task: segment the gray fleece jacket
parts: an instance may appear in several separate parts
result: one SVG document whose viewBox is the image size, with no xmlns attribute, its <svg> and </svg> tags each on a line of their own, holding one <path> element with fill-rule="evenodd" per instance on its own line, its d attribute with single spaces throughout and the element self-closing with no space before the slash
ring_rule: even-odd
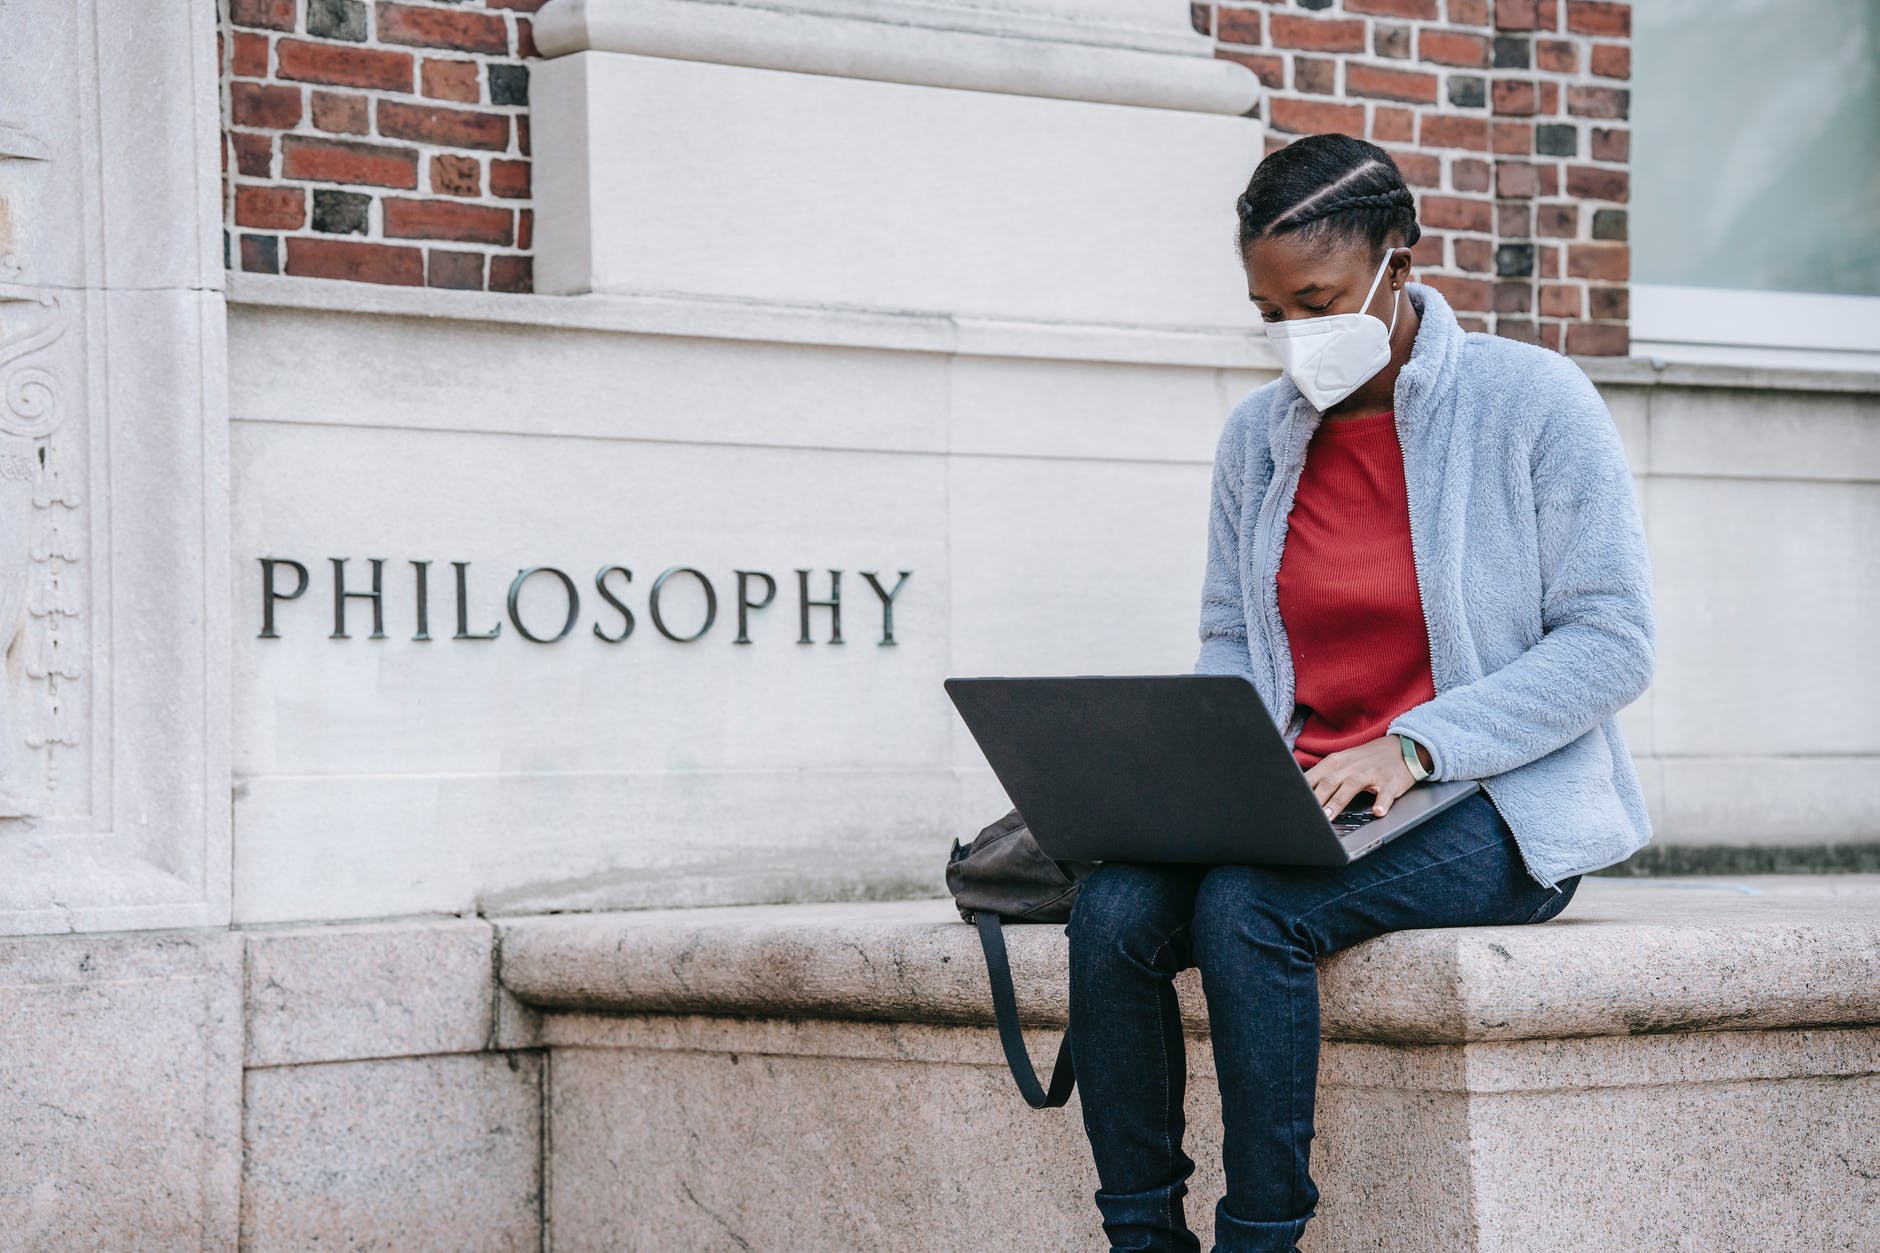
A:
<svg viewBox="0 0 1880 1253">
<path fill-rule="evenodd" d="M 1402 712 L 1390 726 L 1428 747 L 1435 779 L 1477 779 L 1511 828 L 1530 875 L 1543 885 L 1619 862 L 1651 841 L 1651 829 L 1636 770 L 1614 714 L 1645 691 L 1654 669 L 1655 631 L 1647 550 L 1629 470 L 1610 412 L 1588 376 L 1566 356 L 1542 347 L 1462 328 L 1438 289 L 1413 281 L 1404 288 L 1422 320 L 1394 390 L 1395 425 L 1403 452 L 1415 570 L 1429 636 L 1435 698 Z M 1322 417 L 1285 373 L 1247 394 L 1230 412 L 1216 447 L 1196 673 L 1242 673 L 1253 682 L 1291 745 L 1304 724 L 1275 586 L 1287 524 L 1309 439 Z"/>
</svg>

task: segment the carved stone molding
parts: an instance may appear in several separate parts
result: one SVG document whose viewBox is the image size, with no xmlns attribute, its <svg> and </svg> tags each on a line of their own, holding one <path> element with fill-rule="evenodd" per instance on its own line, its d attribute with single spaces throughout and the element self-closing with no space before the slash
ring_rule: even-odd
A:
<svg viewBox="0 0 1880 1253">
<path fill-rule="evenodd" d="M 226 366 L 220 256 L 219 87 L 215 5 L 135 0 L 16 0 L 6 8 L 0 45 L 0 934 L 212 925 L 228 919 Z"/>
</svg>

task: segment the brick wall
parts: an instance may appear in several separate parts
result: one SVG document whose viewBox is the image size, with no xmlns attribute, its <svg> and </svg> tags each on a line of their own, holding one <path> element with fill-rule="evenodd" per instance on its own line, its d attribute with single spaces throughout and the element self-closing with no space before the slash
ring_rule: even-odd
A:
<svg viewBox="0 0 1880 1253">
<path fill-rule="evenodd" d="M 1629 350 L 1627 229 L 1631 4 L 1586 0 L 1241 0 L 1190 6 L 1196 29 L 1215 38 L 1217 55 L 1251 67 L 1267 89 L 1258 111 L 1269 124 L 1269 151 L 1302 134 L 1333 130 L 1367 139 L 1390 151 L 1417 197 L 1423 236 L 1412 252 L 1420 280 L 1442 291 L 1466 326 L 1585 355 L 1625 355 Z"/>
<path fill-rule="evenodd" d="M 447 4 L 385 0 L 221 0 L 226 264 L 248 271 L 451 288 L 528 291 L 532 286 L 527 57 L 534 55 L 529 15 L 546 0 L 469 0 Z"/>
</svg>

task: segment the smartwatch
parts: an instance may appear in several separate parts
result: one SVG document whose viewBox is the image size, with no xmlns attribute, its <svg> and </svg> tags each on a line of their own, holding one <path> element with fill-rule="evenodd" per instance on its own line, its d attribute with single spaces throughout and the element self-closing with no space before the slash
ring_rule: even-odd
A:
<svg viewBox="0 0 1880 1253">
<path fill-rule="evenodd" d="M 1407 735 L 1398 732 L 1402 753 L 1410 773 L 1415 781 L 1420 782 L 1431 777 L 1431 771 L 1423 765 L 1417 750 L 1417 742 Z"/>
</svg>

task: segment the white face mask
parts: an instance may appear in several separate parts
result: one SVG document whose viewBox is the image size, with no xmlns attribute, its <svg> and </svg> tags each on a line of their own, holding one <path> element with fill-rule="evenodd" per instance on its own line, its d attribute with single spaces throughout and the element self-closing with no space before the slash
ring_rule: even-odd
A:
<svg viewBox="0 0 1880 1253">
<path fill-rule="evenodd" d="M 1265 334 L 1279 360 L 1307 400 L 1322 412 L 1346 397 L 1379 372 L 1389 361 L 1399 292 L 1394 291 L 1390 327 L 1367 312 L 1335 314 L 1265 323 Z M 1363 308 L 1368 309 L 1372 295 L 1393 254 L 1389 251 L 1366 293 Z"/>
</svg>

